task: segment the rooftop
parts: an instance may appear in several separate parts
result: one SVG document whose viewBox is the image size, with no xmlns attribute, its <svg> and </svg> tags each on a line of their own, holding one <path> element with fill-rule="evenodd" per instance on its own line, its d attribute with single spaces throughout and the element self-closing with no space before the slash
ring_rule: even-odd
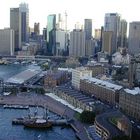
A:
<svg viewBox="0 0 140 140">
<path fill-rule="evenodd" d="M 102 86 L 108 88 L 112 90 L 119 90 L 123 88 L 122 86 L 111 83 L 107 81 L 105 81 L 91 77 L 83 77 L 82 80 L 86 80 L 90 83 L 94 83 L 94 84 Z"/>
<path fill-rule="evenodd" d="M 140 94 L 140 88 L 136 87 L 138 88 L 134 88 L 133 90 L 128 89 L 124 89 L 125 92 L 130 94 L 135 95 Z"/>
<path fill-rule="evenodd" d="M 33 77 L 40 73 L 40 71 L 31 69 L 27 69 L 27 70 L 21 72 L 13 76 L 6 81 L 6 82 L 16 84 L 22 84 Z"/>
</svg>

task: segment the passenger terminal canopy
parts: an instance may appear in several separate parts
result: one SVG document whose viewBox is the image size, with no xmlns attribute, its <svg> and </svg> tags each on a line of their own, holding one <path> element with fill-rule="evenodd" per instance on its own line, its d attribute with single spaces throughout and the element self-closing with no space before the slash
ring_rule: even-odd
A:
<svg viewBox="0 0 140 140">
<path fill-rule="evenodd" d="M 6 81 L 7 83 L 16 84 L 23 84 L 29 80 L 34 77 L 41 72 L 38 70 L 28 69 L 26 70 L 21 72 L 13 76 Z"/>
</svg>

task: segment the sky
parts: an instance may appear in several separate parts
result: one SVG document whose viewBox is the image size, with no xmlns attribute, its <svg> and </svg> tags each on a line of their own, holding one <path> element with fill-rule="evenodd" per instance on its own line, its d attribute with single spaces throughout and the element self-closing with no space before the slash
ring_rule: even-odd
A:
<svg viewBox="0 0 140 140">
<path fill-rule="evenodd" d="M 93 26 L 94 30 L 95 28 L 99 28 L 104 25 L 104 19 L 105 13 L 117 13 L 121 14 L 122 19 L 126 19 L 129 22 L 136 21 L 140 21 L 140 11 L 139 7 L 140 5 L 140 1 L 138 0 L 0 0 L 0 29 L 11 26 L 10 25 L 10 8 L 18 7 L 20 3 L 28 3 L 29 7 L 29 26 L 32 27 L 34 26 L 34 22 L 39 22 L 41 27 L 41 29 L 47 25 L 47 16 L 50 14 L 56 14 L 61 13 L 63 16 L 66 10 L 67 11 L 68 19 L 67 17 L 68 23 L 68 29 L 72 30 L 74 27 L 75 23 L 79 22 L 79 23 L 83 24 L 85 18 L 89 18 L 92 19 Z"/>
</svg>

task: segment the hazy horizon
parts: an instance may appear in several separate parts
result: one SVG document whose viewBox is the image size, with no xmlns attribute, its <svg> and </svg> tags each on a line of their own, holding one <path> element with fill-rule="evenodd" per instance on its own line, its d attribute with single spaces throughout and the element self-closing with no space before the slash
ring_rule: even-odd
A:
<svg viewBox="0 0 140 140">
<path fill-rule="evenodd" d="M 29 0 L 20 0 L 12 1 L 6 0 L 4 1 L 0 0 L 1 1 L 0 14 L 0 18 L 2 19 L 0 23 L 0 29 L 11 26 L 10 25 L 10 8 L 18 7 L 21 2 L 24 3 L 24 2 L 28 4 L 29 6 L 29 27 L 33 27 L 35 22 L 40 22 L 41 32 L 42 34 L 42 28 L 47 26 L 47 16 L 50 14 L 56 14 L 61 13 L 63 16 L 66 10 L 67 11 L 68 19 L 68 29 L 72 30 L 73 29 L 76 22 L 83 24 L 85 18 L 89 18 L 93 20 L 93 29 L 98 28 L 99 28 L 104 25 L 104 19 L 105 13 L 118 13 L 121 15 L 122 19 L 126 19 L 127 22 L 138 21 L 140 20 L 140 16 L 138 11 L 139 7 L 139 1 L 137 0 L 128 0 L 130 1 L 122 0 L 96 0 L 98 1 L 92 0 L 81 1 L 79 0 L 50 0 L 52 1 L 46 0 L 35 0 L 37 1 Z"/>
</svg>

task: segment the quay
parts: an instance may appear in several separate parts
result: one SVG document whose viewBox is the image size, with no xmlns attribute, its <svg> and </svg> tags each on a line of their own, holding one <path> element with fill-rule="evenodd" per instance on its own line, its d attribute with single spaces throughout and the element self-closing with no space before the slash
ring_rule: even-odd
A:
<svg viewBox="0 0 140 140">
<path fill-rule="evenodd" d="M 74 114 L 75 116 L 75 111 L 68 107 L 69 106 L 64 105 L 61 103 L 55 100 L 48 96 L 39 94 L 21 93 L 20 94 L 14 95 L 4 96 L 0 97 L 0 104 L 3 105 L 7 104 L 8 105 L 15 105 L 32 106 L 38 106 L 46 108 L 55 113 L 61 116 L 63 116 L 70 119 L 70 120 L 74 120 L 70 123 L 71 127 L 75 130 L 75 133 L 78 139 L 83 140 L 91 140 L 88 135 L 85 129 L 87 126 L 76 119 L 75 120 Z"/>
</svg>

